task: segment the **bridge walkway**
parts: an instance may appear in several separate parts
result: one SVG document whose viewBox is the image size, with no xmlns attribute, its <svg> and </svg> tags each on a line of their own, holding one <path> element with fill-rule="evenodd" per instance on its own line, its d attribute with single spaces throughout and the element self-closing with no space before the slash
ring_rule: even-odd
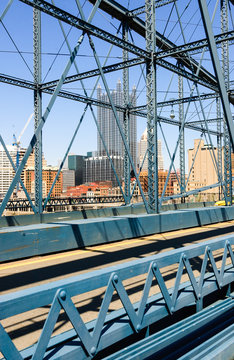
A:
<svg viewBox="0 0 234 360">
<path fill-rule="evenodd" d="M 216 238 L 234 234 L 234 221 L 228 221 L 226 222 L 182 230 L 174 231 L 101 245 L 70 251 L 60 253 L 34 257 L 27 259 L 4 263 L 0 265 L 1 290 L 0 295 L 8 294 L 35 286 L 66 278 L 95 270 L 146 257 L 152 255 L 198 243 Z M 50 308 L 46 306 L 2 320 L 1 322 L 18 349 L 22 349 L 33 344 L 37 341 L 45 319 Z M 74 303 L 82 310 L 82 318 L 85 322 L 93 320 L 97 315 L 103 295 L 102 288 L 89 293 L 83 294 L 73 298 Z M 139 276 L 132 281 L 124 283 L 130 297 L 132 303 L 138 301 L 140 297 L 145 277 Z M 168 288 L 173 286 L 175 279 L 175 274 L 178 268 L 175 264 L 164 268 L 162 274 L 166 282 Z M 55 335 L 68 330 L 72 327 L 62 312 L 53 334 Z M 120 302 L 117 298 L 111 303 L 112 309 L 116 309 L 120 307 Z M 201 261 L 197 258 L 197 264 L 194 262 L 194 274 L 196 277 L 196 268 L 200 268 Z M 216 255 L 217 267 L 221 257 L 217 251 Z"/>
</svg>

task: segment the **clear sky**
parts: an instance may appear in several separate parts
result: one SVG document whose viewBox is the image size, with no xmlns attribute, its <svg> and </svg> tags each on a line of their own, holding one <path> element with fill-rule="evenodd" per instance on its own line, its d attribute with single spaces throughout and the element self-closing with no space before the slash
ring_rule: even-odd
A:
<svg viewBox="0 0 234 360">
<path fill-rule="evenodd" d="M 15 0 L 0 25 L 0 73 L 31 81 L 33 81 L 33 25 L 32 8 L 18 0 Z M 84 109 L 85 104 L 60 98 L 57 99 L 43 129 L 43 151 L 48 164 L 57 165 L 58 159 L 62 158 Z M 205 37 L 196 0 L 185 1 L 176 1 L 181 20 L 184 36 L 182 36 L 176 8 L 172 4 L 156 9 L 156 26 L 158 31 L 162 33 L 178 45 Z M 1 83 L 0 88 L 1 116 L 0 115 L 1 134 L 6 144 L 12 144 L 14 134 L 18 137 L 26 122 L 33 111 L 33 91 Z M 68 51 L 58 20 L 42 13 L 42 82 L 59 79 L 69 58 Z M 96 150 L 96 128 L 90 111 L 88 110 L 70 153 L 84 154 L 88 151 Z M 157 96 L 158 100 L 178 98 L 178 76 L 164 69 L 160 67 L 157 72 Z M 145 69 L 138 66 L 130 69 L 129 74 L 130 90 L 133 85 L 137 86 L 138 105 L 146 104 L 145 75 Z M 95 69 L 96 65 L 86 35 L 76 58 L 77 65 L 80 72 Z M 115 34 L 119 26 L 119 22 L 99 9 L 93 20 L 93 24 Z M 170 151 L 174 150 L 178 135 L 178 128 L 162 124 Z M 72 49 L 81 35 L 81 30 L 72 28 L 68 25 L 63 23 L 64 29 Z M 93 37 L 94 43 L 101 62 L 103 63 L 110 47 L 108 43 Z M 78 13 L 75 0 L 55 0 L 56 5 L 75 15 Z M 106 75 L 110 90 L 115 88 L 118 79 L 122 79 L 122 71 L 117 71 Z M 106 65 L 122 61 L 122 50 L 118 48 L 113 48 Z M 33 133 L 33 119 L 21 139 L 21 146 L 27 147 Z M 193 139 L 199 137 L 200 133 L 185 130 L 185 143 L 186 149 L 193 146 Z M 63 86 L 64 90 L 84 95 L 80 81 Z M 215 104 L 210 100 L 204 102 L 205 114 L 211 118 L 216 117 Z M 131 9 L 143 5 L 144 1 L 131 1 L 123 0 L 118 2 Z M 84 81 L 85 88 L 90 96 L 95 85 L 97 78 L 91 78 Z M 138 125 L 138 140 L 146 127 L 146 120 L 139 117 L 137 121 Z M 194 104 L 191 104 L 188 110 L 188 118 L 192 120 L 200 120 L 196 114 Z M 162 140 L 163 153 L 166 167 L 169 167 L 169 159 L 161 132 L 159 130 L 159 136 Z M 214 21 L 214 32 L 220 34 L 219 5 Z M 213 73 L 209 54 L 205 52 L 202 64 Z M 133 33 L 133 39 L 136 45 L 145 48 L 145 40 Z M 88 1 L 82 1 L 84 12 L 87 19 L 92 7 Z M 233 70 L 234 66 L 233 47 L 230 47 L 230 59 L 231 81 L 233 78 Z M 0 17 L 8 2 L 8 0 L 0 0 Z M 43 113 L 51 96 L 43 94 Z M 169 117 L 171 108 L 167 107 L 162 110 L 161 116 Z M 185 96 L 189 95 L 189 87 L 186 79 L 184 85 Z M 214 9 L 216 1 L 209 1 L 210 14 Z M 73 65 L 68 75 L 76 74 L 76 70 Z M 232 20 L 229 14 L 229 28 L 233 29 Z M 200 93 L 211 91 L 200 86 Z M 202 54 L 194 54 L 194 58 L 199 61 Z M 178 106 L 173 107 L 178 120 Z M 100 79 L 98 83 L 104 88 L 103 84 Z M 175 64 L 175 59 L 168 60 Z M 96 90 L 92 96 L 96 98 Z M 135 57 L 131 53 L 130 58 Z M 215 145 L 217 139 L 213 139 Z M 140 16 L 144 19 L 144 14 Z"/>
</svg>

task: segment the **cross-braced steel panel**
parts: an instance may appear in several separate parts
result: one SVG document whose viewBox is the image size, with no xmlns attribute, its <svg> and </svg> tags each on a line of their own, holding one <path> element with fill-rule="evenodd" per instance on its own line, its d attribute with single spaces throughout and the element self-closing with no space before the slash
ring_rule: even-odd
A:
<svg viewBox="0 0 234 360">
<path fill-rule="evenodd" d="M 191 0 L 186 4 L 180 0 L 138 1 L 137 8 L 134 1 L 89 0 L 83 4 L 78 0 L 68 2 L 36 0 L 1 1 L 1 35 L 6 37 L 13 50 L 1 49 L 8 57 L 17 56 L 20 71 L 4 62 L 0 77 L 3 89 L 8 89 L 10 85 L 31 91 L 34 104 L 34 130 L 20 163 L 16 167 L 6 146 L 8 133 L 3 130 L 0 138 L 1 144 L 13 169 L 14 176 L 1 202 L 0 211 L 2 215 L 19 181 L 34 211 L 40 213 L 44 210 L 70 150 L 74 148 L 82 128 L 88 122 L 87 118 L 93 118 L 93 127 L 98 134 L 105 155 L 110 161 L 118 186 L 126 204 L 132 200 L 130 177 L 135 178 L 135 183 L 147 212 L 159 212 L 162 202 L 180 197 L 182 201 L 189 195 L 216 188 L 223 193 L 227 205 L 232 204 L 232 172 L 231 155 L 234 138 L 233 119 L 229 101 L 233 96 L 233 59 L 229 55 L 233 42 L 233 2 L 227 0 L 208 4 L 205 0 Z M 61 141 L 58 135 L 53 135 L 50 125 L 55 117 L 54 133 L 59 128 L 68 128 L 64 114 L 61 120 L 59 112 L 53 114 L 59 101 L 71 104 L 66 100 L 73 100 L 79 114 L 73 118 L 73 127 L 69 135 L 62 139 L 63 156 L 59 170 L 46 199 L 42 201 L 42 152 L 49 152 L 49 147 L 60 148 Z M 189 169 L 185 151 L 193 146 L 193 140 L 201 136 L 210 153 L 209 159 L 217 173 L 212 185 L 201 181 L 198 187 L 192 179 L 197 159 L 193 158 Z M 113 112 L 113 119 L 121 144 L 124 173 L 119 173 L 112 160 L 113 151 L 107 143 L 104 131 L 96 114 L 95 106 Z M 138 137 L 147 127 L 147 147 L 144 158 L 148 171 L 148 193 L 143 188 L 138 175 L 144 165 L 135 160 L 136 146 L 131 139 L 131 120 L 137 116 Z M 22 183 L 21 177 L 32 152 L 35 158 L 35 190 L 31 196 Z M 163 188 L 159 190 L 159 170 L 158 139 L 163 140 L 164 169 L 169 169 Z M 123 80 L 123 102 L 114 103 L 112 90 L 118 78 Z M 106 101 L 95 98 L 98 83 L 106 90 Z M 17 16 L 24 18 L 25 32 L 13 22 Z M 137 104 L 133 105 L 130 90 L 134 86 Z M 176 186 L 168 193 L 173 178 L 178 182 L 177 191 Z M 23 46 L 33 42 L 27 54 Z M 87 125 L 87 138 L 89 138 L 89 129 Z M 48 53 L 53 60 L 48 61 Z M 33 18 L 33 27 L 29 30 Z M 222 137 L 224 146 L 222 150 Z"/>
</svg>

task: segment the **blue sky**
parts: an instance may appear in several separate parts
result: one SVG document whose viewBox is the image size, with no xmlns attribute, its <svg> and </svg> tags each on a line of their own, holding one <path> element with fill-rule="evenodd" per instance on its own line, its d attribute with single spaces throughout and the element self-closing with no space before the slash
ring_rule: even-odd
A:
<svg viewBox="0 0 234 360">
<path fill-rule="evenodd" d="M 33 81 L 33 33 L 32 8 L 22 3 L 18 0 L 14 0 L 13 4 L 0 25 L 0 61 L 1 73 Z M 43 151 L 49 164 L 56 165 L 58 160 L 62 158 L 84 109 L 84 104 L 59 98 L 57 99 L 43 129 Z M 29 90 L 0 83 L 1 115 L 1 134 L 6 144 L 11 144 L 14 132 L 18 137 L 33 109 L 33 93 Z M 68 60 L 68 51 L 60 28 L 57 20 L 42 13 L 42 80 L 47 81 L 59 79 Z M 178 12 L 182 14 L 181 21 L 184 29 L 184 33 L 187 43 L 205 37 L 197 6 L 197 0 L 186 2 L 188 6 L 187 10 L 184 1 L 178 1 Z M 70 152 L 84 155 L 89 150 L 96 150 L 96 128 L 89 109 Z M 175 7 L 167 25 L 167 21 L 173 4 L 156 9 L 156 19 L 157 29 L 179 45 L 183 43 Z M 90 70 L 97 67 L 94 60 L 86 37 L 80 48 L 76 61 L 80 72 Z M 138 105 L 146 104 L 146 95 L 144 83 L 140 67 L 135 67 L 129 70 L 130 86 L 137 85 Z M 114 34 L 120 23 L 99 10 L 93 20 L 94 24 Z M 172 74 L 166 70 L 159 68 L 157 74 L 157 95 L 158 101 L 163 101 Z M 178 128 L 163 125 L 169 148 L 173 152 L 178 134 Z M 109 49 L 110 45 L 101 40 L 93 38 L 97 52 L 102 63 Z M 70 25 L 63 24 L 72 49 L 82 32 L 76 29 L 70 29 Z M 56 5 L 76 15 L 77 11 L 75 0 L 64 1 L 60 0 L 55 1 Z M 174 74 L 167 99 L 178 98 L 178 77 Z M 105 75 L 111 89 L 115 88 L 117 81 L 122 78 L 122 71 Z M 33 132 L 33 120 L 22 137 L 20 145 L 27 147 Z M 107 64 L 110 64 L 121 61 L 122 49 L 113 48 Z M 200 133 L 185 130 L 186 142 L 186 149 L 193 146 L 193 139 L 199 137 Z M 83 94 L 81 84 L 77 82 L 66 85 L 62 89 Z M 206 115 L 215 118 L 215 105 L 210 101 L 204 103 Z M 143 5 L 143 1 L 123 1 L 118 1 L 130 9 Z M 83 81 L 89 95 L 90 95 L 97 79 L 92 78 Z M 146 119 L 138 119 L 138 140 L 146 127 Z M 214 33 L 220 33 L 219 8 L 214 21 Z M 203 64 L 213 73 L 209 54 L 205 53 Z M 133 33 L 135 45 L 146 47 L 143 39 Z M 198 121 L 198 116 L 194 113 L 194 105 L 190 105 L 188 116 Z M 91 5 L 85 0 L 84 9 L 86 18 L 90 12 Z M 0 0 L 0 13 L 1 15 L 9 0 Z M 50 96 L 43 94 L 43 111 L 49 102 Z M 166 153 L 166 148 L 163 144 L 163 151 L 166 167 L 169 167 L 169 159 Z M 170 116 L 171 107 L 167 107 L 162 111 L 161 116 Z M 233 48 L 230 47 L 230 68 L 233 68 Z M 184 81 L 185 96 L 189 95 L 188 81 Z M 77 73 L 73 65 L 68 75 Z M 200 92 L 210 92 L 210 90 L 200 87 Z M 215 4 L 212 0 L 209 7 L 211 12 Z M 199 61 L 200 53 L 192 56 Z M 175 113 L 178 119 L 178 107 L 174 107 Z M 159 130 L 159 136 L 162 140 L 162 135 Z M 21 53 L 21 57 L 17 51 L 17 48 Z M 55 57 L 60 50 L 59 56 Z M 229 28 L 233 27 L 231 22 Z M 93 96 L 96 97 L 96 90 Z M 174 63 L 174 60 L 168 59 Z"/>
</svg>

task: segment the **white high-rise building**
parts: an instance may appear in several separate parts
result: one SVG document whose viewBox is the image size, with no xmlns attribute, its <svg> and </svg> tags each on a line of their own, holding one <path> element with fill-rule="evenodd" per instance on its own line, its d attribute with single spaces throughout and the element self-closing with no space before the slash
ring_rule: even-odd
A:
<svg viewBox="0 0 234 360">
<path fill-rule="evenodd" d="M 139 168 L 141 165 L 142 167 L 141 170 L 147 171 L 148 169 L 148 162 L 147 153 L 146 155 L 143 166 L 142 166 L 142 162 L 144 158 L 147 148 L 147 130 L 146 128 L 144 132 L 142 135 L 139 143 L 138 144 L 138 150 Z M 162 152 L 162 146 L 161 141 L 162 140 L 158 139 L 158 168 L 159 170 L 163 170 L 164 168 Z"/>
<path fill-rule="evenodd" d="M 0 197 L 4 197 L 4 196 L 7 192 L 15 175 L 15 171 L 11 165 L 11 164 L 3 147 L 0 144 Z M 28 159 L 25 167 L 21 174 L 21 178 L 25 185 L 25 171 L 27 167 L 34 167 L 35 158 L 34 157 L 34 152 L 33 150 Z M 16 165 L 17 149 L 17 147 L 13 145 L 6 145 L 6 147 L 11 157 L 14 164 Z M 19 148 L 18 151 L 18 157 L 19 165 L 23 158 L 27 149 L 25 148 Z M 43 154 L 42 157 L 42 166 L 45 167 L 46 165 L 46 159 L 45 161 Z"/>
<path fill-rule="evenodd" d="M 0 147 L 0 196 L 4 196 L 9 188 L 14 176 L 14 172 L 10 162 L 4 149 L 1 144 Z M 17 151 L 16 146 L 10 145 L 6 145 L 7 149 L 14 163 L 15 165 L 16 163 L 16 157 Z"/>
</svg>

